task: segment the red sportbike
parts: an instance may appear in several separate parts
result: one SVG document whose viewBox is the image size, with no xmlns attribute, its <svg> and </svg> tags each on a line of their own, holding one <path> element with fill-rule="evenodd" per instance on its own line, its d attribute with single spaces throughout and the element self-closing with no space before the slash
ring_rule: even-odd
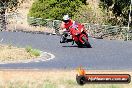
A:
<svg viewBox="0 0 132 88">
<path fill-rule="evenodd" d="M 80 24 L 75 24 L 69 28 L 69 32 L 71 36 L 72 34 L 72 41 L 76 43 L 78 46 L 79 47 L 83 47 L 92 48 L 88 40 L 88 35 L 87 34 L 84 26 Z M 66 42 L 72 42 L 67 40 L 69 39 L 66 39 Z M 61 35 L 64 36 L 66 35 Z"/>
</svg>

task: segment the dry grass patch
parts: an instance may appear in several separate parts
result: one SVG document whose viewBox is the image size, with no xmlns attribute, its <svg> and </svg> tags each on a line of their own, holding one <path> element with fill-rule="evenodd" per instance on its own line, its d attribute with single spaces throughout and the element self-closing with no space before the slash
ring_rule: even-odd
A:
<svg viewBox="0 0 132 88">
<path fill-rule="evenodd" d="M 28 51 L 24 48 L 20 48 L 14 47 L 11 45 L 1 45 L 0 43 L 0 62 L 12 61 L 23 60 L 32 59 L 38 57 L 33 54 L 29 52 L 26 52 Z"/>
<path fill-rule="evenodd" d="M 3 88 L 131 88 L 132 84 L 132 83 L 128 84 L 87 84 L 83 86 L 78 85 L 76 82 L 75 75 L 76 77 L 77 72 L 73 70 L 67 71 L 69 70 L 53 70 L 51 71 L 47 70 L 41 71 L 43 70 L 16 70 L 12 71 L 14 70 L 9 71 L 3 70 L 4 71 L 0 71 L 0 87 Z M 111 73 L 115 74 L 119 73 L 121 74 L 125 73 L 126 75 L 126 73 L 132 75 L 132 73 L 130 72 L 120 72 L 116 71 L 112 72 L 111 70 L 111 72 L 107 71 L 88 71 L 86 72 L 93 73 L 97 73 L 95 74 L 101 73 L 101 72 L 106 74 Z"/>
</svg>

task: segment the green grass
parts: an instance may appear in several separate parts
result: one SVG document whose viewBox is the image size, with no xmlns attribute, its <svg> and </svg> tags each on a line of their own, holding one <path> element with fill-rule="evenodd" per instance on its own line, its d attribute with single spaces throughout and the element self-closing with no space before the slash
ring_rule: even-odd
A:
<svg viewBox="0 0 132 88">
<path fill-rule="evenodd" d="M 31 54 L 37 57 L 38 56 L 40 56 L 40 50 L 36 49 L 34 49 L 30 46 L 28 46 L 27 48 L 26 46 L 26 51 Z"/>
<path fill-rule="evenodd" d="M 47 83 L 43 85 L 43 88 L 57 88 L 55 84 L 51 83 Z"/>
</svg>

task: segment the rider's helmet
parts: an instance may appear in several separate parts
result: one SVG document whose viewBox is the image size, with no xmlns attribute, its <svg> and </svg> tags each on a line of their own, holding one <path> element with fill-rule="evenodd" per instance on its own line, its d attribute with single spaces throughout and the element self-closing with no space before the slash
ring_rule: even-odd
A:
<svg viewBox="0 0 132 88">
<path fill-rule="evenodd" d="M 69 16 L 70 15 L 64 15 L 63 17 L 63 21 L 64 23 L 68 23 L 70 19 Z"/>
</svg>

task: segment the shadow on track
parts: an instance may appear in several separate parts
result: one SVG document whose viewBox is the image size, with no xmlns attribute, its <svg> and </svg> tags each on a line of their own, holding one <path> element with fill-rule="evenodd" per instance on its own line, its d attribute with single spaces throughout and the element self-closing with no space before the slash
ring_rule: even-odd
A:
<svg viewBox="0 0 132 88">
<path fill-rule="evenodd" d="M 72 47 L 83 48 L 89 48 L 84 46 L 83 47 L 79 47 L 76 45 L 72 46 L 63 46 L 61 47 L 68 48 Z"/>
<path fill-rule="evenodd" d="M 72 46 L 61 46 L 66 48 L 73 47 L 79 47 L 76 45 Z"/>
</svg>

